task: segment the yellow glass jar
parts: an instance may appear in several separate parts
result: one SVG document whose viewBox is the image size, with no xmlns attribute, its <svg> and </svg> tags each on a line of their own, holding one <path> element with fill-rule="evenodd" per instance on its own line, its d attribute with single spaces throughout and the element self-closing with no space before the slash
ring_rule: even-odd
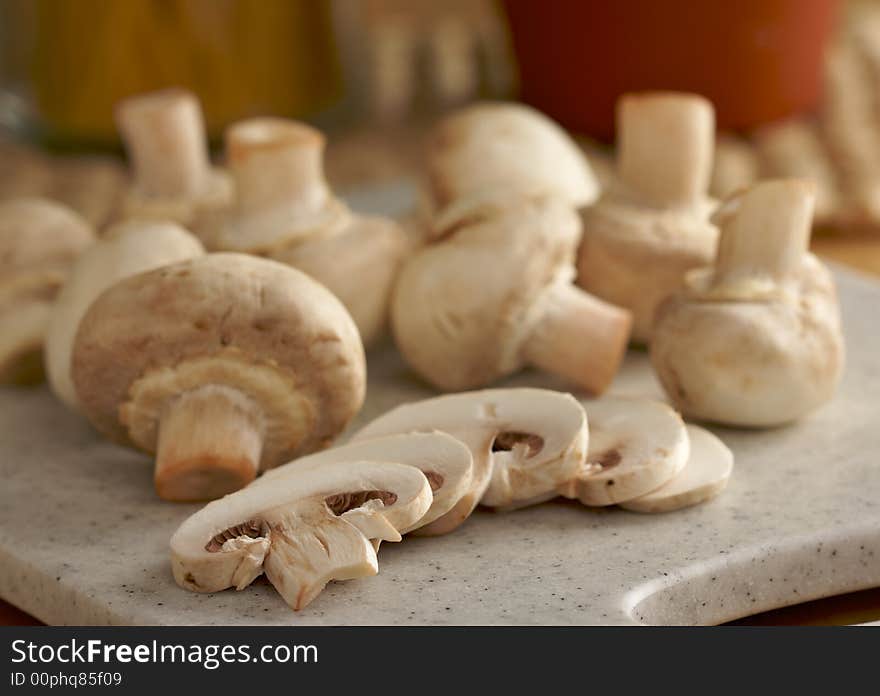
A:
<svg viewBox="0 0 880 696">
<path fill-rule="evenodd" d="M 4 88 L 15 91 L 27 108 L 29 118 L 38 131 L 53 141 L 109 144 L 117 141 L 112 106 L 123 97 L 172 86 L 189 88 L 201 98 L 210 135 L 216 138 L 231 121 L 261 113 L 302 118 L 330 105 L 340 95 L 340 66 L 333 38 L 331 1 L 327 0 L 0 0 L 0 24 Z"/>
</svg>

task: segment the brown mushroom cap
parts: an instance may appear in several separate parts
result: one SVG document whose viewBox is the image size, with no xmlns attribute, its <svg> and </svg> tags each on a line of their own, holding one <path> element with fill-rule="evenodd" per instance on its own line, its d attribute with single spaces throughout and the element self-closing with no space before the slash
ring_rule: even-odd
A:
<svg viewBox="0 0 880 696">
<path fill-rule="evenodd" d="M 154 452 L 158 445 L 160 420 L 170 399 L 205 385 L 229 386 L 257 405 L 264 428 L 260 468 L 267 468 L 327 445 L 361 407 L 365 390 L 365 360 L 356 327 L 340 302 L 330 292 L 301 272 L 274 261 L 238 254 L 219 252 L 124 279 L 104 292 L 92 305 L 81 322 L 74 346 L 72 375 L 82 407 L 97 428 L 114 439 Z"/>
</svg>

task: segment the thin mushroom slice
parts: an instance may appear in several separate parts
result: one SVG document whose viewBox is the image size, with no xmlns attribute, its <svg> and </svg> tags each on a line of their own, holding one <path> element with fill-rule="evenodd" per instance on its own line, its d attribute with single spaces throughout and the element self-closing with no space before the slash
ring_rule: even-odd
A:
<svg viewBox="0 0 880 696">
<path fill-rule="evenodd" d="M 429 524 L 449 512 L 469 491 L 473 477 L 473 458 L 470 450 L 465 444 L 448 434 L 440 432 L 392 435 L 348 444 L 303 457 L 267 472 L 252 485 L 276 485 L 287 475 L 298 475 L 307 467 L 320 467 L 332 463 L 357 460 L 370 461 L 390 461 L 416 467 L 426 476 L 432 489 L 433 499 L 429 509 L 424 516 L 412 524 L 400 529 L 400 533 L 404 534 Z"/>
<path fill-rule="evenodd" d="M 577 475 L 559 488 L 559 494 L 569 498 L 578 498 L 584 505 L 606 506 L 636 498 L 656 489 L 671 479 L 684 468 L 689 456 L 689 442 L 685 425 L 679 414 L 667 405 L 657 401 L 617 397 L 609 397 L 598 400 L 582 402 L 589 420 L 590 436 L 587 458 Z"/>
<path fill-rule="evenodd" d="M 582 407 L 571 395 L 548 390 L 524 389 L 494 389 L 443 396 L 400 406 L 380 417 L 355 434 L 354 440 L 359 441 L 393 433 L 439 430 L 450 434 L 469 446 L 473 454 L 474 472 L 470 490 L 447 514 L 419 530 L 420 534 L 436 535 L 452 531 L 468 517 L 478 503 L 497 508 L 515 507 L 520 503 L 548 493 L 573 476 L 584 461 L 588 442 L 587 420 Z"/>
<path fill-rule="evenodd" d="M 184 521 L 170 541 L 174 577 L 179 586 L 195 592 L 215 592 L 231 587 L 242 590 L 263 572 L 293 610 L 305 608 L 331 580 L 342 580 L 375 575 L 379 570 L 372 540 L 400 541 L 400 530 L 413 524 L 427 512 L 431 502 L 431 486 L 422 472 L 413 467 L 395 463 L 348 460 L 302 469 L 274 479 L 274 485 L 252 485 L 211 503 Z"/>
<path fill-rule="evenodd" d="M 705 429 L 692 425 L 687 425 L 691 451 L 687 464 L 682 471 L 658 489 L 638 498 L 621 503 L 621 507 L 633 511 L 651 513 L 672 511 L 704 502 L 718 495 L 726 486 L 732 473 L 734 457 L 730 449 L 717 437 Z"/>
</svg>

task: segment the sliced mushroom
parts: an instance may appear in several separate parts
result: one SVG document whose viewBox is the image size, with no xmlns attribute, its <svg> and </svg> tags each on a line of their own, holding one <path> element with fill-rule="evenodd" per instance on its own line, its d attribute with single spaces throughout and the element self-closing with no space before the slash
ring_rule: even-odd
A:
<svg viewBox="0 0 880 696">
<path fill-rule="evenodd" d="M 610 384 L 619 367 L 629 339 L 630 313 L 594 298 L 572 285 L 572 262 L 580 231 L 579 218 L 568 205 L 556 198 L 522 196 L 497 209 L 483 209 L 473 217 L 451 222 L 444 238 L 415 254 L 401 272 L 392 299 L 392 327 L 398 347 L 411 367 L 436 388 L 451 391 L 479 388 L 530 364 L 566 378 L 581 388 L 600 394 Z"/>
<path fill-rule="evenodd" d="M 660 487 L 679 473 L 687 463 L 690 449 L 685 425 L 678 413 L 664 403 L 643 399 L 606 397 L 600 400 L 582 402 L 587 414 L 590 433 L 589 448 L 586 460 L 576 476 L 559 487 L 559 494 L 569 498 L 578 498 L 584 505 L 605 506 L 636 498 Z"/>
<path fill-rule="evenodd" d="M 94 241 L 94 233 L 89 224 L 73 211 L 48 199 L 36 198 L 14 198 L 0 203 L 0 383 L 30 383 L 43 378 L 41 354 L 53 301 L 76 257 Z"/>
<path fill-rule="evenodd" d="M 639 512 L 666 512 L 698 504 L 715 497 L 726 487 L 732 472 L 734 459 L 733 454 L 718 437 L 702 428 L 692 425 L 686 425 L 690 444 L 690 453 L 686 466 L 670 480 L 657 489 L 643 496 L 620 503 L 622 508 Z"/>
<path fill-rule="evenodd" d="M 315 467 L 289 467 L 284 474 L 272 478 L 272 485 L 255 484 L 211 503 L 187 519 L 174 534 L 170 542 L 173 574 L 178 585 L 194 592 L 215 592 L 231 587 L 242 590 L 263 572 L 291 608 L 299 611 L 315 599 L 329 581 L 371 576 L 378 572 L 376 553 L 371 540 L 400 541 L 400 531 L 416 523 L 427 512 L 432 500 L 430 483 L 419 469 L 401 464 L 356 460 L 325 463 Z"/>
<path fill-rule="evenodd" d="M 355 215 L 329 188 L 323 174 L 324 136 L 305 124 L 274 118 L 257 118 L 236 123 L 227 131 L 226 140 L 229 164 L 236 183 L 236 199 L 234 207 L 210 237 L 209 246 L 216 249 L 263 255 L 293 266 L 309 274 L 336 294 L 352 315 L 366 345 L 373 343 L 385 329 L 391 288 L 399 266 L 408 250 L 408 238 L 401 227 L 390 219 Z"/>
<path fill-rule="evenodd" d="M 339 301 L 305 274 L 277 262 L 239 254 L 210 254 L 120 280 L 97 297 L 81 320 L 73 348 L 72 375 L 79 403 L 97 429 L 115 440 L 156 454 L 155 484 L 160 497 L 172 500 L 196 500 L 217 497 L 251 482 L 258 472 L 327 446 L 362 405 L 365 389 L 365 359 L 355 325 Z"/>
<path fill-rule="evenodd" d="M 355 434 L 352 440 L 359 441 L 396 433 L 440 430 L 458 438 L 470 448 L 473 456 L 473 478 L 469 492 L 445 515 L 418 530 L 418 534 L 433 535 L 444 534 L 458 527 L 471 513 L 478 503 L 497 508 L 515 507 L 519 502 L 529 500 L 553 490 L 576 473 L 586 457 L 588 438 L 587 420 L 582 407 L 571 395 L 547 390 L 522 388 L 488 390 L 443 396 L 399 406 L 373 421 Z"/>
<path fill-rule="evenodd" d="M 80 321 L 93 301 L 106 289 L 121 279 L 142 272 L 201 255 L 204 251 L 200 242 L 183 228 L 173 223 L 134 220 L 118 224 L 110 228 L 101 239 L 77 259 L 51 310 L 46 336 L 45 367 L 49 382 L 56 396 L 74 410 L 78 409 L 75 390 L 71 377 L 71 357 L 75 335 Z"/>
<path fill-rule="evenodd" d="M 424 473 L 431 486 L 433 498 L 430 508 L 422 518 L 399 532 L 404 534 L 429 524 L 449 512 L 470 489 L 473 476 L 473 458 L 470 450 L 465 444 L 448 434 L 439 432 L 392 435 L 354 442 L 300 458 L 290 463 L 268 471 L 253 484 L 267 483 L 274 486 L 281 477 L 292 473 L 296 475 L 304 468 L 348 461 L 390 461 L 416 467 Z"/>
<path fill-rule="evenodd" d="M 714 136 L 714 113 L 710 103 L 700 96 L 674 93 L 627 94 L 618 102 L 618 182 L 596 204 L 583 212 L 584 232 L 578 262 L 578 283 L 590 293 L 633 312 L 633 339 L 648 343 L 657 305 L 681 286 L 686 270 L 709 263 L 715 250 L 718 232 L 709 219 L 715 204 L 707 195 L 710 177 Z"/>
<path fill-rule="evenodd" d="M 434 127 L 428 139 L 426 160 L 427 174 L 425 198 L 427 217 L 432 217 L 454 202 L 495 191 L 503 191 L 515 198 L 520 195 L 548 194 L 559 197 L 575 208 L 593 203 L 598 194 L 598 185 L 588 162 L 575 142 L 554 122 L 530 107 L 511 103 L 480 103 L 461 109 L 444 119 Z"/>
<path fill-rule="evenodd" d="M 229 205 L 232 194 L 231 181 L 226 173 L 211 166 L 208 153 L 203 114 L 196 95 L 181 89 L 168 89 L 129 98 L 119 103 L 116 109 L 116 121 L 132 166 L 133 183 L 122 204 L 124 217 L 174 221 L 198 230 L 200 221 Z"/>
<path fill-rule="evenodd" d="M 794 179 L 764 181 L 728 200 L 715 216 L 722 230 L 715 266 L 690 272 L 687 286 L 659 308 L 650 357 L 660 380 L 676 407 L 686 416 L 733 425 L 763 427 L 791 422 L 830 400 L 841 377 L 845 352 L 834 282 L 823 264 L 807 252 L 814 196 L 812 183 Z"/>
</svg>

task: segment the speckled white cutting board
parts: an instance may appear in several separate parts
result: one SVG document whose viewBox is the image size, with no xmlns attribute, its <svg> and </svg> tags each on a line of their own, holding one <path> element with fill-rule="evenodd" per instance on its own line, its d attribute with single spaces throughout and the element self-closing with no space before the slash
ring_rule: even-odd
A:
<svg viewBox="0 0 880 696">
<path fill-rule="evenodd" d="M 378 577 L 333 584 L 306 610 L 294 615 L 268 584 L 210 595 L 193 595 L 174 586 L 168 561 L 167 542 L 175 527 L 198 506 L 163 503 L 153 493 L 149 459 L 100 441 L 87 424 L 54 401 L 47 390 L 0 390 L 0 596 L 51 624 L 711 624 L 818 597 L 880 585 L 880 285 L 848 272 L 838 272 L 849 355 L 845 378 L 837 400 L 801 424 L 773 431 L 757 432 L 715 429 L 737 455 L 733 478 L 723 496 L 708 504 L 664 515 L 641 515 L 616 509 L 596 510 L 558 501 L 509 514 L 477 513 L 451 536 L 382 545 Z M 389 347 L 370 356 L 369 400 L 355 427 L 397 403 L 431 394 L 411 376 Z M 632 352 L 614 386 L 614 393 L 660 395 L 645 355 Z M 533 372 L 508 383 L 561 387 Z"/>
</svg>

